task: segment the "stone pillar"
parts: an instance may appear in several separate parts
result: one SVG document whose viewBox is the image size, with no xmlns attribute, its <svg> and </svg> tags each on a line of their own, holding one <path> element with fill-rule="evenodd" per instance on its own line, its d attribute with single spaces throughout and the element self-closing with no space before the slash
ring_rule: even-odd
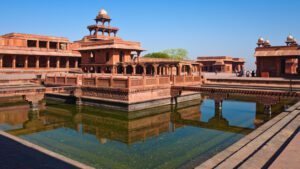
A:
<svg viewBox="0 0 300 169">
<path fill-rule="evenodd" d="M 112 66 L 111 68 L 111 72 L 112 74 L 116 74 L 116 66 Z"/>
<path fill-rule="evenodd" d="M 123 74 L 126 75 L 127 75 L 127 73 L 126 66 L 123 66 Z"/>
<path fill-rule="evenodd" d="M 50 49 L 50 42 L 48 40 L 46 45 L 47 47 L 47 49 Z"/>
<path fill-rule="evenodd" d="M 141 66 L 143 67 L 143 75 L 147 75 L 146 66 L 146 65 Z"/>
<path fill-rule="evenodd" d="M 180 76 L 182 71 L 182 65 L 179 64 L 178 67 L 178 76 Z"/>
<path fill-rule="evenodd" d="M 66 60 L 66 68 L 69 68 L 70 66 L 69 57 L 67 57 Z"/>
<path fill-rule="evenodd" d="M 165 69 L 166 75 L 170 75 L 169 74 L 168 68 L 170 67 L 166 66 Z"/>
<path fill-rule="evenodd" d="M 36 59 L 35 68 L 39 68 L 39 58 L 41 57 L 37 56 L 36 55 Z"/>
<path fill-rule="evenodd" d="M 173 66 L 170 66 L 170 75 L 173 76 Z"/>
<path fill-rule="evenodd" d="M 25 56 L 25 62 L 24 67 L 27 68 L 28 68 L 28 57 L 30 56 Z"/>
<path fill-rule="evenodd" d="M 60 57 L 56 57 L 56 68 L 60 68 Z"/>
<path fill-rule="evenodd" d="M 50 56 L 48 56 L 47 59 L 47 67 L 49 70 L 50 66 Z"/>
<path fill-rule="evenodd" d="M 132 74 L 135 75 L 136 75 L 136 65 L 132 65 L 133 70 Z"/>
<path fill-rule="evenodd" d="M 75 68 L 78 68 L 78 58 L 76 58 L 75 61 Z"/>
<path fill-rule="evenodd" d="M 16 68 L 16 55 L 14 55 L 12 61 L 12 68 Z"/>
<path fill-rule="evenodd" d="M 153 65 L 154 69 L 154 76 L 158 75 L 157 68 L 158 70 L 158 65 L 154 64 L 156 65 Z"/>
<path fill-rule="evenodd" d="M 3 68 L 3 55 L 0 55 L 0 68 Z"/>
</svg>

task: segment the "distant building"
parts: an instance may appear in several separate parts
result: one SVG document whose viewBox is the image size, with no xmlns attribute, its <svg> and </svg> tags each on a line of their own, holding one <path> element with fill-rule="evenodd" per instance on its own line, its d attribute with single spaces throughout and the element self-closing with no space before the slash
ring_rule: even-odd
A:
<svg viewBox="0 0 300 169">
<path fill-rule="evenodd" d="M 45 36 L 28 34 L 14 33 L 4 35 L 0 36 L 0 70 L 2 73 L 9 72 L 21 72 L 28 71 L 40 73 L 42 72 L 57 71 L 61 72 L 65 71 L 76 70 L 80 70 L 79 65 L 80 60 L 81 56 L 79 52 L 71 50 L 74 48 L 74 44 L 72 43 L 66 38 L 50 36 Z"/>
<path fill-rule="evenodd" d="M 199 57 L 197 58 L 197 62 L 202 64 L 202 71 L 205 72 L 220 72 L 229 73 L 238 72 L 244 69 L 244 66 L 245 60 L 241 58 L 234 58 L 227 56 L 207 56 L 203 57 Z"/>
<path fill-rule="evenodd" d="M 289 35 L 287 38 L 286 42 L 286 46 L 271 46 L 269 39 L 265 41 L 263 38 L 259 38 L 258 43 L 257 42 L 258 47 L 255 49 L 255 53 L 257 70 L 257 75 L 260 77 L 300 77 L 299 71 L 300 65 L 300 47 L 297 42 L 295 38 L 293 36 Z"/>
</svg>

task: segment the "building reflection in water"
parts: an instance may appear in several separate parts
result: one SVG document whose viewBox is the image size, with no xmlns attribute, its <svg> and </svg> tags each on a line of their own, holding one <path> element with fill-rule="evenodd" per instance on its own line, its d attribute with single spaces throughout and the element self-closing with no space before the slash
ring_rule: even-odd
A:
<svg viewBox="0 0 300 169">
<path fill-rule="evenodd" d="M 224 98 L 215 96 L 206 96 L 202 99 L 214 99 L 213 116 L 206 121 L 202 120 L 206 112 L 201 112 L 201 107 L 204 100 L 195 100 L 179 104 L 176 106 L 165 106 L 157 108 L 134 112 L 127 113 L 88 107 L 78 107 L 70 105 L 60 104 L 50 102 L 44 107 L 39 110 L 32 110 L 27 106 L 23 106 L 5 109 L 1 108 L 0 115 L 0 123 L 14 125 L 22 124 L 16 130 L 13 126 L 8 132 L 14 135 L 26 135 L 44 131 L 53 130 L 59 128 L 68 128 L 84 134 L 91 134 L 97 137 L 100 143 L 104 144 L 111 140 L 117 141 L 130 145 L 151 138 L 156 137 L 164 133 L 172 132 L 183 127 L 188 126 L 241 134 L 248 134 L 255 128 L 235 125 L 231 125 L 231 121 L 223 116 L 224 103 L 227 100 L 236 100 L 255 103 L 256 113 L 252 120 L 253 126 L 257 127 L 271 118 L 270 115 L 265 113 L 265 105 L 257 102 L 257 98 L 242 97 L 238 96 Z M 290 100 L 282 100 L 271 106 L 273 112 L 281 112 L 283 107 L 293 102 Z M 271 115 L 277 115 L 275 113 Z"/>
</svg>

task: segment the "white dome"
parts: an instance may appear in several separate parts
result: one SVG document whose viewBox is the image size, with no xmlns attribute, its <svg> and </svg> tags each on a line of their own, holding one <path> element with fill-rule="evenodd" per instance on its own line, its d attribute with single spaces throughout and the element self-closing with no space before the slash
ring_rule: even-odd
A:
<svg viewBox="0 0 300 169">
<path fill-rule="evenodd" d="M 264 40 L 261 36 L 258 40 L 258 43 L 263 43 L 264 41 Z"/>
<path fill-rule="evenodd" d="M 107 11 L 105 9 L 101 9 L 99 13 L 101 15 L 108 15 Z"/>
<path fill-rule="evenodd" d="M 287 37 L 287 41 L 294 41 L 294 37 L 291 35 L 290 35 Z"/>
</svg>

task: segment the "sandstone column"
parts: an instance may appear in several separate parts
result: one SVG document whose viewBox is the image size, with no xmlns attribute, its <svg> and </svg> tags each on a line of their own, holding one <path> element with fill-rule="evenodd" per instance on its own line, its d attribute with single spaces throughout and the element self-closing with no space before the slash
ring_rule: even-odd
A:
<svg viewBox="0 0 300 169">
<path fill-rule="evenodd" d="M 56 57 L 56 68 L 60 68 L 60 58 L 58 57 Z"/>
<path fill-rule="evenodd" d="M 76 58 L 75 61 L 75 68 L 78 68 L 78 58 Z"/>
<path fill-rule="evenodd" d="M 16 68 L 16 55 L 13 56 L 12 64 L 12 68 Z"/>
<path fill-rule="evenodd" d="M 143 75 L 147 75 L 146 66 L 147 65 L 143 65 Z"/>
<path fill-rule="evenodd" d="M 158 65 L 156 63 L 154 66 L 153 64 L 154 70 L 154 76 L 158 75 L 157 68 L 158 70 Z"/>
<path fill-rule="evenodd" d="M 67 57 L 66 60 L 66 68 L 69 68 L 70 66 L 69 57 Z"/>
<path fill-rule="evenodd" d="M 127 73 L 126 66 L 123 66 L 123 74 L 126 75 L 127 75 Z"/>
<path fill-rule="evenodd" d="M 27 68 L 28 68 L 28 56 L 25 56 L 25 62 L 24 67 Z"/>
<path fill-rule="evenodd" d="M 41 57 L 37 56 L 36 55 L 36 59 L 35 68 L 39 68 L 39 58 Z"/>
<path fill-rule="evenodd" d="M 136 65 L 132 65 L 133 70 L 132 74 L 135 75 L 136 75 Z"/>
<path fill-rule="evenodd" d="M 3 68 L 3 55 L 0 55 L 0 68 Z"/>
<path fill-rule="evenodd" d="M 49 70 L 50 66 L 50 56 L 48 56 L 47 59 L 47 67 Z"/>
</svg>

